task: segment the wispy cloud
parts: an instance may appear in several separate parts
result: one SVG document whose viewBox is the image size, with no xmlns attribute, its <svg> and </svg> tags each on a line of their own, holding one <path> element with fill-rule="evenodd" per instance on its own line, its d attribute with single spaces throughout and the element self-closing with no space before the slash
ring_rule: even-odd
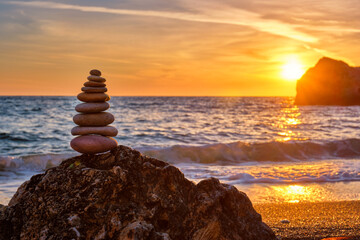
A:
<svg viewBox="0 0 360 240">
<path fill-rule="evenodd" d="M 240 9 L 226 7 L 216 8 L 207 8 L 205 7 L 197 9 L 198 13 L 186 12 L 176 12 L 162 11 L 140 10 L 116 9 L 104 7 L 90 6 L 84 6 L 52 2 L 36 1 L 8 1 L 7 4 L 50 9 L 73 10 L 85 12 L 100 13 L 125 15 L 129 15 L 149 17 L 156 17 L 187 21 L 221 24 L 227 24 L 250 27 L 259 31 L 268 33 L 308 43 L 317 42 L 317 38 L 296 29 L 300 26 L 282 22 L 274 19 L 263 19 L 260 14 Z"/>
</svg>

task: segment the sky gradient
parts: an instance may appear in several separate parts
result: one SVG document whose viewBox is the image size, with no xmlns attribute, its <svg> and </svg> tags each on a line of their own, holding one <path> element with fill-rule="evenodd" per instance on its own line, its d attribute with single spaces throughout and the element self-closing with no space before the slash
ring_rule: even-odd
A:
<svg viewBox="0 0 360 240">
<path fill-rule="evenodd" d="M 0 70 L 2 75 L 0 95 L 77 95 L 91 68 L 99 68 L 107 80 L 110 96 L 294 96 L 296 81 L 285 80 L 281 75 L 282 67 L 295 57 L 305 70 L 312 66 L 323 56 L 344 60 L 354 66 L 360 65 L 360 23 L 360 13 L 357 9 L 358 2 L 354 0 L 299 1 L 265 0 L 252 1 L 226 0 L 219 1 L 207 0 L 192 1 L 188 0 L 155 0 L 97 1 L 93 0 L 57 1 L 0 1 Z"/>
</svg>

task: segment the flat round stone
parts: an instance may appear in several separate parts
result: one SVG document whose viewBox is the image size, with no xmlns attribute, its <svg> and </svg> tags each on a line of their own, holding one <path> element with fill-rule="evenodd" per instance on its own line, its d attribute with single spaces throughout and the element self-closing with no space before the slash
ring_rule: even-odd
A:
<svg viewBox="0 0 360 240">
<path fill-rule="evenodd" d="M 93 127 L 86 127 L 76 126 L 71 130 L 71 134 L 74 135 L 81 135 L 96 134 L 104 136 L 116 136 L 118 132 L 118 131 L 115 127 L 111 126 Z"/>
<path fill-rule="evenodd" d="M 89 93 L 96 93 L 107 92 L 107 88 L 101 87 L 83 87 L 80 89 L 84 92 Z"/>
<path fill-rule="evenodd" d="M 107 80 L 104 78 L 99 76 L 91 75 L 86 78 L 90 81 L 100 82 L 104 82 Z"/>
<path fill-rule="evenodd" d="M 96 103 L 84 103 L 78 104 L 75 108 L 75 109 L 77 112 L 86 113 L 94 113 L 101 112 L 107 110 L 110 106 L 110 104 L 106 102 L 98 102 Z"/>
<path fill-rule="evenodd" d="M 92 69 L 89 73 L 91 74 L 89 75 L 101 76 L 101 71 L 96 69 Z"/>
<path fill-rule="evenodd" d="M 77 95 L 78 100 L 85 102 L 102 102 L 109 101 L 110 99 L 110 98 L 107 94 L 103 93 L 81 93 Z"/>
<path fill-rule="evenodd" d="M 75 124 L 82 126 L 105 126 L 114 122 L 114 117 L 111 113 L 105 112 L 102 112 L 98 113 L 94 113 L 78 114 L 73 117 L 73 120 Z"/>
<path fill-rule="evenodd" d="M 88 81 L 84 83 L 84 86 L 87 87 L 104 87 L 107 85 L 101 82 Z"/>
<path fill-rule="evenodd" d="M 76 151 L 82 153 L 92 154 L 105 152 L 117 147 L 117 141 L 113 138 L 96 135 L 86 135 L 84 136 L 80 136 L 73 139 L 70 143 L 71 147 Z"/>
</svg>

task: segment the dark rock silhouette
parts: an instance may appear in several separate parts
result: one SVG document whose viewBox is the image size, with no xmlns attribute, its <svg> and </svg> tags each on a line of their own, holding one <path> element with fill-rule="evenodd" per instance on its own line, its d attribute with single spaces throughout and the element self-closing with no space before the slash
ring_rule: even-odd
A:
<svg viewBox="0 0 360 240">
<path fill-rule="evenodd" d="M 139 152 L 123 146 L 119 146 L 110 152 L 100 155 L 84 155 L 66 160 L 59 166 L 48 170 L 43 174 L 36 175 L 22 185 L 6 207 L 0 207 L 0 239 L 140 239 L 176 239 L 183 240 L 198 239 L 206 240 L 229 239 L 264 240 L 277 239 L 269 227 L 262 222 L 261 217 L 254 209 L 246 194 L 238 191 L 235 187 L 220 183 L 217 179 L 212 178 L 201 181 L 197 185 L 187 180 L 177 168 L 159 160 L 143 156 Z"/>
<path fill-rule="evenodd" d="M 297 94 L 295 100 L 295 104 L 300 105 L 360 105 L 360 67 L 351 67 L 344 62 L 324 57 L 319 60 L 315 67 L 309 69 L 297 82 Z"/>
</svg>

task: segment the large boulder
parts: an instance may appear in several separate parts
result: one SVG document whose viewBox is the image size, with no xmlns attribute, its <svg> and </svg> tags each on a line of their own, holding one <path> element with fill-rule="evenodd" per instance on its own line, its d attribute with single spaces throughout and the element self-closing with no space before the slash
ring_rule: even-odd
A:
<svg viewBox="0 0 360 240">
<path fill-rule="evenodd" d="M 351 67 L 344 62 L 324 57 L 319 60 L 315 67 L 309 69 L 297 82 L 297 94 L 295 100 L 295 104 L 300 105 L 360 105 L 360 67 Z"/>
<path fill-rule="evenodd" d="M 109 153 L 98 155 L 83 155 L 65 160 L 60 166 L 49 169 L 43 174 L 36 175 L 22 185 L 11 200 L 8 206 L 2 207 L 0 211 L 0 239 L 139 239 L 175 239 L 184 240 L 191 239 L 214 240 L 218 239 L 259 240 L 277 239 L 269 227 L 263 223 L 260 215 L 254 209 L 251 202 L 245 193 L 239 192 L 235 187 L 220 183 L 217 179 L 212 178 L 204 180 L 196 184 L 186 179 L 182 173 L 177 168 L 157 159 L 142 156 L 139 152 L 123 146 L 118 146 Z"/>
</svg>

